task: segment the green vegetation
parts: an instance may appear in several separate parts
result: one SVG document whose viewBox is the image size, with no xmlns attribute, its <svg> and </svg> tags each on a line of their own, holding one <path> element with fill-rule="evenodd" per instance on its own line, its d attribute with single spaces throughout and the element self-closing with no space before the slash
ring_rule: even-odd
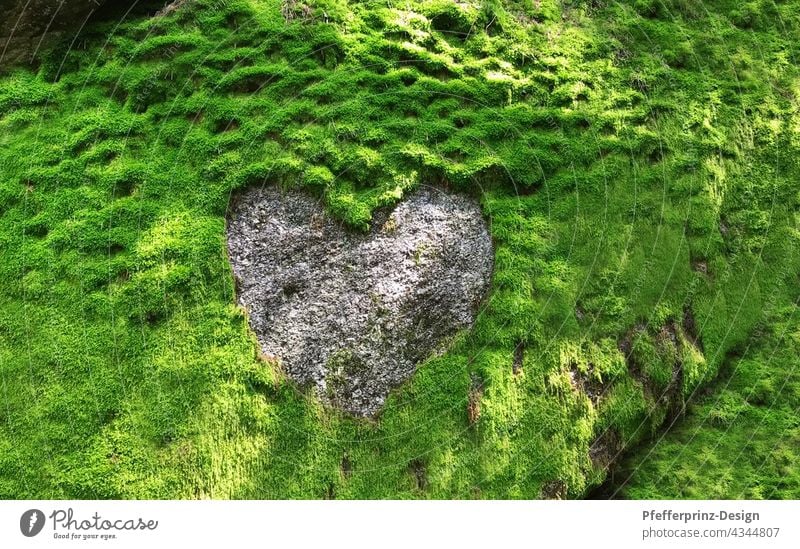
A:
<svg viewBox="0 0 800 549">
<path fill-rule="evenodd" d="M 800 465 L 797 459 L 800 446 L 800 361 L 796 351 L 800 342 L 800 327 L 797 306 L 791 306 L 777 313 L 759 330 L 743 356 L 731 361 L 730 371 L 719 380 L 711 393 L 690 406 L 686 421 L 679 424 L 663 438 L 636 449 L 615 473 L 615 485 L 610 495 L 633 498 L 727 498 L 731 499 L 800 498 Z"/>
<path fill-rule="evenodd" d="M 602 481 L 624 448 L 638 444 L 681 415 L 685 401 L 725 369 L 744 364 L 688 421 L 643 458 L 629 496 L 665 495 L 797 497 L 797 380 L 789 340 L 797 344 L 797 328 L 786 309 L 798 298 L 800 173 L 800 10 L 789 0 L 483 1 L 197 0 L 164 17 L 107 15 L 90 24 L 76 40 L 45 54 L 36 70 L 18 69 L 0 79 L 0 498 L 580 497 Z M 492 292 L 475 325 L 446 354 L 431 359 L 394 395 L 376 421 L 357 420 L 322 407 L 262 358 L 236 299 L 224 243 L 225 212 L 232 192 L 263 183 L 303 187 L 323 197 L 330 211 L 357 230 L 368 227 L 373 209 L 395 203 L 416 185 L 445 185 L 480 197 L 497 247 Z M 700 456 L 684 450 L 681 463 L 698 483 L 683 490 L 684 479 L 662 483 L 682 441 L 703 448 Z M 752 474 L 718 482 L 710 467 L 735 467 L 740 441 L 753 434 L 746 451 Z M 731 435 L 715 446 L 708 424 Z"/>
</svg>

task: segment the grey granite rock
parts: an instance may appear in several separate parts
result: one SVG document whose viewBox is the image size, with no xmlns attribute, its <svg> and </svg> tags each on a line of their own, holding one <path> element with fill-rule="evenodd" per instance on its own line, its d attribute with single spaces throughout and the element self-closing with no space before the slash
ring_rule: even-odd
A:
<svg viewBox="0 0 800 549">
<path fill-rule="evenodd" d="M 326 214 L 323 205 L 306 193 L 267 188 L 249 190 L 233 200 L 227 231 L 229 254 L 237 284 L 239 303 L 248 310 L 249 321 L 265 354 L 279 360 L 284 371 L 301 386 L 313 385 L 323 401 L 356 415 L 371 416 L 379 411 L 390 391 L 411 376 L 420 362 L 445 348 L 453 335 L 472 324 L 477 310 L 489 287 L 493 263 L 492 241 L 479 207 L 471 198 L 426 188 L 411 195 L 393 209 L 376 212 L 370 232 L 364 234 L 346 228 Z"/>
<path fill-rule="evenodd" d="M 106 0 L 0 0 L 0 66 L 7 66 L 13 63 L 30 62 L 42 46 L 47 44 L 53 40 L 63 36 L 65 32 L 76 32 L 92 13 L 103 4 Z"/>
</svg>

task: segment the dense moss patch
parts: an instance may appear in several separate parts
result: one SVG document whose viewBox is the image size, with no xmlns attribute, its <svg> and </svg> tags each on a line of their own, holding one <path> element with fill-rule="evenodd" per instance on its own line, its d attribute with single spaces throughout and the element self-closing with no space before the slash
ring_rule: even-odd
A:
<svg viewBox="0 0 800 549">
<path fill-rule="evenodd" d="M 499 1 L 486 2 L 198 0 L 168 14 L 96 21 L 74 41 L 43 56 L 37 70 L 18 69 L 0 80 L 0 496 L 9 498 L 210 497 L 579 497 L 601 482 L 618 453 L 659 430 L 673 403 L 689 398 L 796 297 L 798 265 L 798 32 L 796 7 L 791 2 L 714 0 L 698 8 L 693 2 Z M 225 255 L 225 217 L 231 193 L 262 183 L 308 187 L 322 197 L 330 213 L 355 228 L 367 228 L 376 208 L 393 204 L 425 181 L 477 196 L 490 225 L 495 247 L 495 273 L 490 298 L 475 326 L 444 355 L 430 360 L 389 400 L 378 422 L 352 420 L 320 407 L 258 359 L 258 346 L 235 302 L 234 282 Z M 689 310 L 692 331 L 682 323 Z"/>
</svg>

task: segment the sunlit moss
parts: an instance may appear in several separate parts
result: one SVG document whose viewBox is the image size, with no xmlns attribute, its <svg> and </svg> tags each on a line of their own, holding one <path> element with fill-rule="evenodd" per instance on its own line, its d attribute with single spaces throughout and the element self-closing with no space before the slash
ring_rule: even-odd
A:
<svg viewBox="0 0 800 549">
<path fill-rule="evenodd" d="M 797 298 L 798 246 L 797 17 L 792 3 L 688 2 L 495 1 L 491 2 L 199 0 L 166 17 L 91 22 L 75 45 L 44 53 L 37 69 L 15 69 L 0 80 L 0 496 L 11 498 L 90 497 L 580 497 L 600 481 L 611 450 L 646 439 L 660 427 L 678 400 L 689 400 L 766 330 L 790 321 L 773 316 Z M 445 185 L 480 198 L 497 250 L 492 290 L 472 331 L 461 335 L 448 352 L 425 363 L 411 381 L 393 393 L 377 421 L 354 420 L 328 409 L 282 377 L 274 359 L 260 355 L 243 311 L 235 307 L 235 285 L 224 249 L 224 219 L 231 196 L 247 186 L 302 186 L 322 198 L 332 214 L 359 231 L 368 228 L 375 208 L 391 206 L 419 185 Z M 797 438 L 786 414 L 750 416 L 758 401 L 790 404 L 762 349 L 747 369 L 762 376 L 749 397 L 739 392 L 704 414 L 735 428 L 738 412 L 767 426 L 753 453 L 764 457 L 776 432 Z M 794 495 L 795 485 L 776 481 L 778 472 L 797 479 L 790 444 L 780 445 L 765 482 L 754 469 L 753 488 L 729 479 L 714 488 L 700 482 L 681 493 L 697 497 Z M 470 425 L 466 406 L 477 379 L 482 387 L 481 417 Z M 632 495 L 654 494 L 647 470 Z M 703 452 L 720 471 L 725 461 L 707 447 Z M 775 358 L 775 373 L 791 367 L 792 358 Z M 684 478 L 704 478 L 687 464 Z"/>
</svg>

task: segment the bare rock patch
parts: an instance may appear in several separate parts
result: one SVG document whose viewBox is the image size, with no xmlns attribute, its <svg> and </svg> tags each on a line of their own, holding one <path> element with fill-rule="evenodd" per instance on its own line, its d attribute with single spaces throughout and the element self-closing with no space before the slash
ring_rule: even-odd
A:
<svg viewBox="0 0 800 549">
<path fill-rule="evenodd" d="M 357 415 L 372 416 L 380 410 L 390 390 L 410 377 L 419 363 L 445 348 L 455 333 L 472 325 L 480 303 L 489 287 L 493 263 L 492 241 L 478 204 L 468 197 L 434 189 L 419 190 L 391 209 L 376 211 L 370 232 L 360 233 L 345 227 L 325 212 L 324 205 L 306 193 L 269 187 L 250 189 L 234 199 L 228 220 L 227 235 L 229 254 L 237 285 L 237 300 L 248 311 L 249 321 L 265 354 L 279 361 L 287 375 L 302 386 L 312 385 L 325 402 Z"/>
</svg>

